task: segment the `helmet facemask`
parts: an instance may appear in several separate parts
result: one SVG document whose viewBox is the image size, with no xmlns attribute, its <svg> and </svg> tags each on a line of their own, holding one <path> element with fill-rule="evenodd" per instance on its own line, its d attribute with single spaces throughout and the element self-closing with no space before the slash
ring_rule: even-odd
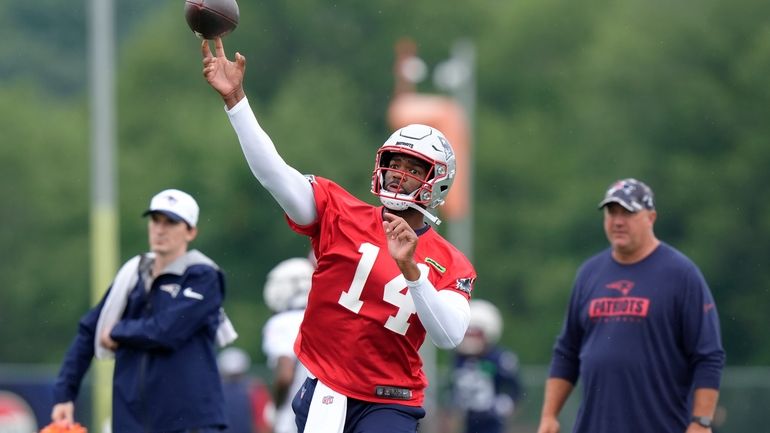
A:
<svg viewBox="0 0 770 433">
<path fill-rule="evenodd" d="M 378 164 L 374 174 L 376 180 L 373 186 L 374 193 L 378 195 L 382 203 L 389 209 L 399 211 L 407 209 L 410 204 L 428 207 L 433 196 L 433 185 L 429 182 L 433 177 L 435 167 L 420 157 L 404 152 L 399 152 L 416 158 L 423 163 L 427 174 L 421 178 L 408 171 L 388 167 L 395 153 L 389 150 L 383 150 L 377 154 Z M 405 184 L 410 180 L 420 185 L 409 193 L 403 193 Z M 386 185 L 386 179 L 392 174 L 397 174 L 391 178 L 399 182 L 395 185 L 394 191 L 389 188 L 390 184 Z"/>
</svg>

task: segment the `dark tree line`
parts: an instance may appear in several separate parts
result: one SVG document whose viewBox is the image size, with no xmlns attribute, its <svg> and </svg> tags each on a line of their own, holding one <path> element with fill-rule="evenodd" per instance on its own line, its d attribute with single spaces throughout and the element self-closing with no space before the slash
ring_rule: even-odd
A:
<svg viewBox="0 0 770 433">
<path fill-rule="evenodd" d="M 765 120 L 770 94 L 770 28 L 763 20 L 770 6 L 749 0 L 664 3 L 595 1 L 577 3 L 557 0 L 534 2 L 330 2 L 241 2 L 241 24 L 226 40 L 228 53 L 238 50 L 248 58 L 247 90 L 256 113 L 288 162 L 304 172 L 332 178 L 367 199 L 374 152 L 388 134 L 385 113 L 393 91 L 394 43 L 406 35 L 418 42 L 419 53 L 431 67 L 447 57 L 453 41 L 469 37 L 477 48 L 477 111 L 475 115 L 474 256 L 479 278 L 475 296 L 491 299 L 502 308 L 507 322 L 503 340 L 518 352 L 525 363 L 545 363 L 561 322 L 574 272 L 581 261 L 606 245 L 596 205 L 607 185 L 616 178 L 632 176 L 646 180 L 657 192 L 659 236 L 691 256 L 702 268 L 718 301 L 729 364 L 770 363 L 764 305 L 770 305 L 770 272 L 766 269 L 770 239 L 770 201 L 767 193 L 770 123 Z M 3 259 L 0 263 L 0 362 L 58 362 L 89 300 L 89 150 L 86 4 L 10 1 L 0 6 L 0 23 L 6 32 L 0 58 L 0 183 Z M 199 42 L 184 24 L 181 3 L 118 2 L 118 101 L 120 260 L 146 248 L 145 224 L 140 215 L 153 193 L 173 185 L 195 194 L 202 206 L 200 236 L 194 245 L 216 259 L 228 274 L 227 306 L 251 354 L 259 357 L 260 329 L 268 314 L 260 292 L 267 271 L 281 259 L 307 252 L 308 242 L 289 230 L 277 205 L 252 179 L 219 101 L 200 76 Z M 437 92 L 430 80 L 419 85 L 420 92 Z"/>
</svg>

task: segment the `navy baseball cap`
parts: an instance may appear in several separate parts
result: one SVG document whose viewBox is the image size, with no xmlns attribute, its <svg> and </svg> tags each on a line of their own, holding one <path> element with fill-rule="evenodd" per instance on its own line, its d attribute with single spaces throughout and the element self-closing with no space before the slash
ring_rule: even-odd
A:
<svg viewBox="0 0 770 433">
<path fill-rule="evenodd" d="M 650 187 L 638 180 L 631 178 L 620 180 L 613 183 L 607 191 L 604 198 L 599 204 L 599 210 L 611 203 L 617 203 L 630 212 L 634 213 L 643 210 L 654 210 L 654 195 Z"/>
</svg>

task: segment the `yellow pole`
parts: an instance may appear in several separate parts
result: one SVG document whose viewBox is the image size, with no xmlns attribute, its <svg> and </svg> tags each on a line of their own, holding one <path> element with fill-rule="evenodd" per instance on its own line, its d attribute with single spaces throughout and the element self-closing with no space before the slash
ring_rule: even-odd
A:
<svg viewBox="0 0 770 433">
<path fill-rule="evenodd" d="M 114 151 L 116 147 L 115 120 L 114 26 L 114 0 L 89 0 L 89 40 L 91 137 L 91 298 L 94 304 L 99 301 L 114 277 L 118 263 L 118 249 L 115 174 L 115 162 Z M 113 361 L 98 361 L 93 362 L 92 418 L 89 430 L 93 433 L 102 433 L 111 416 Z"/>
<path fill-rule="evenodd" d="M 116 271 L 118 261 L 117 254 L 117 220 L 116 213 L 112 206 L 103 206 L 95 205 L 92 209 L 91 221 L 92 225 L 91 250 L 92 254 L 91 279 L 92 283 L 91 298 L 94 305 L 103 297 L 105 291 L 112 281 Z M 92 426 L 89 430 L 95 433 L 103 431 L 103 426 L 110 420 L 112 396 L 112 377 L 114 364 L 113 360 L 95 360 L 93 364 L 93 383 L 92 394 L 93 398 L 92 411 Z"/>
</svg>

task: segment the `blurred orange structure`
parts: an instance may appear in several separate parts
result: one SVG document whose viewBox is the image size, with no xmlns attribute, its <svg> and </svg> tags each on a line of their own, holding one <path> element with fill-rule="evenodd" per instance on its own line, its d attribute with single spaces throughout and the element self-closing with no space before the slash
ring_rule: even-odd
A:
<svg viewBox="0 0 770 433">
<path fill-rule="evenodd" d="M 412 123 L 420 123 L 436 128 L 444 134 L 451 144 L 455 153 L 457 170 L 453 185 L 448 194 L 445 205 L 439 208 L 443 217 L 448 221 L 461 219 L 467 215 L 469 206 L 470 134 L 467 115 L 460 103 L 453 98 L 440 95 L 421 94 L 415 91 L 415 83 L 405 75 L 405 63 L 417 57 L 416 44 L 410 38 L 400 39 L 396 45 L 396 57 L 394 67 L 395 84 L 394 95 L 387 113 L 389 126 L 394 130 Z"/>
</svg>

